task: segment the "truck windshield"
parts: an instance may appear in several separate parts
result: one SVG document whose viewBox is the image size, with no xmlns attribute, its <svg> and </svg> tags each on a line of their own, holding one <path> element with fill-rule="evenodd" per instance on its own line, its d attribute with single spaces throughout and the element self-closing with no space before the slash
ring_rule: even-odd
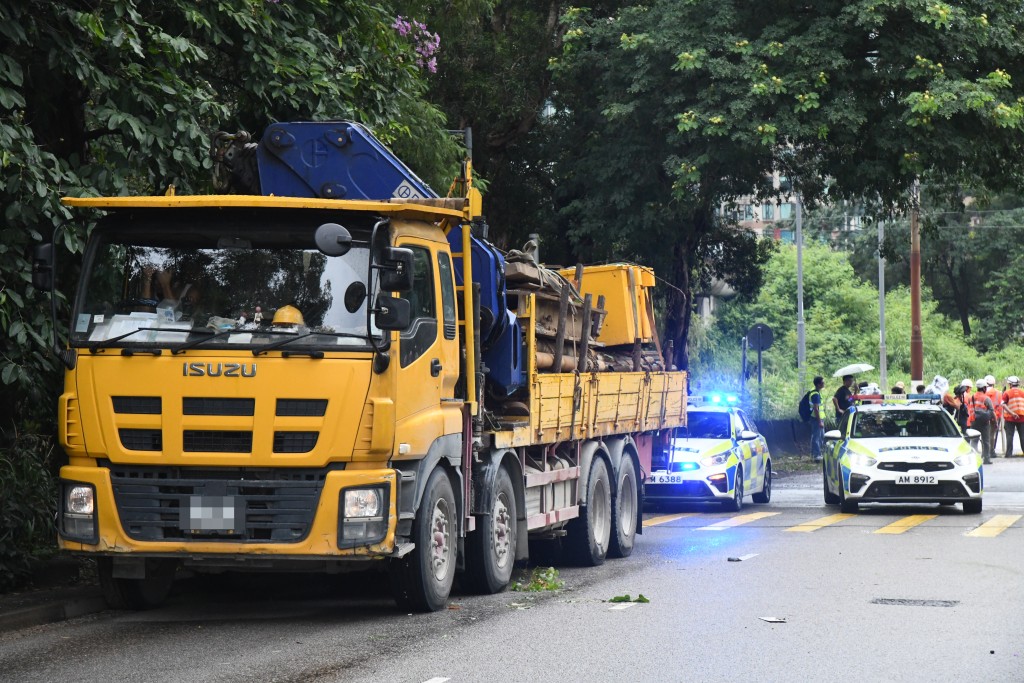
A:
<svg viewBox="0 0 1024 683">
<path fill-rule="evenodd" d="M 90 347 L 147 345 L 172 348 L 249 348 L 255 350 L 292 338 L 287 349 L 343 350 L 369 348 L 366 325 L 368 248 L 354 246 L 345 256 L 328 257 L 315 248 L 312 230 L 289 232 L 214 234 L 209 231 L 185 232 L 180 225 L 175 232 L 98 230 L 88 251 L 71 324 L 71 344 Z"/>
</svg>

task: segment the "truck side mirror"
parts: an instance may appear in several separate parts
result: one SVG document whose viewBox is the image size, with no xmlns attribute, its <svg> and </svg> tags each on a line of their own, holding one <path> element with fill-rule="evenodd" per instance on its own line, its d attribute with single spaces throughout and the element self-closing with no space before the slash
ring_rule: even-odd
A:
<svg viewBox="0 0 1024 683">
<path fill-rule="evenodd" d="M 41 291 L 52 291 L 53 287 L 53 243 L 44 243 L 34 247 L 33 251 L 32 272 L 32 283 L 35 288 Z"/>
<path fill-rule="evenodd" d="M 395 297 L 385 293 L 379 293 L 376 299 L 376 305 L 374 309 L 376 328 L 383 330 L 404 330 L 409 327 L 411 318 L 411 306 L 408 300 Z"/>
<path fill-rule="evenodd" d="M 376 267 L 380 270 L 380 290 L 384 292 L 398 291 L 403 292 L 411 290 L 413 285 L 413 254 L 411 248 L 387 247 L 382 250 L 382 264 Z"/>
</svg>

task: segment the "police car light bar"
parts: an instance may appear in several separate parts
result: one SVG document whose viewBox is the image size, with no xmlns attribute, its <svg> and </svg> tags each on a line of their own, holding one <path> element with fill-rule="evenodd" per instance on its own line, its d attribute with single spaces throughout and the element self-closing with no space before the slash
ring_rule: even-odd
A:
<svg viewBox="0 0 1024 683">
<path fill-rule="evenodd" d="M 703 396 L 694 396 L 688 397 L 688 402 L 692 405 L 716 405 L 720 406 L 731 405 L 738 405 L 739 401 L 735 394 L 719 393 L 714 393 Z"/>
<path fill-rule="evenodd" d="M 877 404 L 881 403 L 892 404 L 903 404 L 929 402 L 936 403 L 941 401 L 941 396 L 937 394 L 854 394 L 851 398 L 856 403 L 870 403 Z"/>
</svg>

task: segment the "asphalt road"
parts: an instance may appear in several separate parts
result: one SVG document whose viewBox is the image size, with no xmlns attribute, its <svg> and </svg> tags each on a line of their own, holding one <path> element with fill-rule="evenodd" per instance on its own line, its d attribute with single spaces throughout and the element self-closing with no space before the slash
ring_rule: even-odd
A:
<svg viewBox="0 0 1024 683">
<path fill-rule="evenodd" d="M 1024 680 L 1024 460 L 998 461 L 986 470 L 985 512 L 978 516 L 936 506 L 865 506 L 860 514 L 836 519 L 837 508 L 822 505 L 820 476 L 814 473 L 777 479 L 772 504 L 730 513 L 702 505 L 650 512 L 633 556 L 594 568 L 559 567 L 563 589 L 536 593 L 512 592 L 482 597 L 455 594 L 449 610 L 427 616 L 398 613 L 378 575 L 259 577 L 181 581 L 166 607 L 146 613 L 109 612 L 0 635 L 0 679 L 7 681 L 433 681 L 558 681 L 837 681 Z M 612 597 L 643 593 L 649 603 L 612 603 Z"/>
</svg>

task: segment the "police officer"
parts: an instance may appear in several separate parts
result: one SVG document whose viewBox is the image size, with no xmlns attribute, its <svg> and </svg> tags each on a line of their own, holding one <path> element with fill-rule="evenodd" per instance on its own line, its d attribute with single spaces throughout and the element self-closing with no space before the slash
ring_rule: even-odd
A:
<svg viewBox="0 0 1024 683">
<path fill-rule="evenodd" d="M 1020 379 L 1016 376 L 1007 377 L 1008 388 L 1003 394 L 1003 408 L 1005 447 L 1005 457 L 1013 457 L 1014 434 L 1016 433 L 1020 442 L 1022 452 L 1024 452 L 1024 389 L 1020 389 Z"/>
</svg>

